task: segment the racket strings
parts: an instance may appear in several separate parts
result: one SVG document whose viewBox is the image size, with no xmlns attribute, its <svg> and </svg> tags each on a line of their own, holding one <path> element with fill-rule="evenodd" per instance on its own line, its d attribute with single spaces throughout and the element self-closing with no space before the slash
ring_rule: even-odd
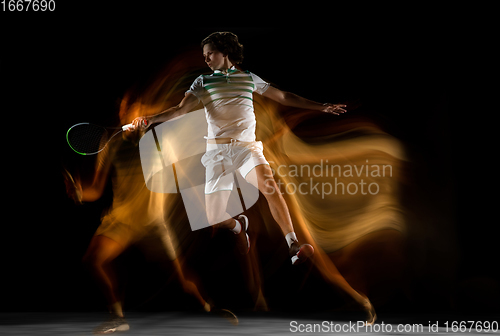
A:
<svg viewBox="0 0 500 336">
<path fill-rule="evenodd" d="M 89 124 L 81 124 L 75 126 L 71 128 L 67 135 L 67 140 L 70 145 L 76 152 L 88 154 L 98 152 L 103 149 L 106 145 L 109 139 L 108 133 L 106 129 L 100 126 Z"/>
</svg>

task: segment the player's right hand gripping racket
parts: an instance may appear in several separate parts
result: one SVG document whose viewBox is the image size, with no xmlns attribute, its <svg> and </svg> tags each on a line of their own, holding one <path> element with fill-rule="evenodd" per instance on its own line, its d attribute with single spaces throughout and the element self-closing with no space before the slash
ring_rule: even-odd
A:
<svg viewBox="0 0 500 336">
<path fill-rule="evenodd" d="M 66 138 L 69 145 L 76 153 L 83 155 L 93 155 L 99 153 L 105 148 L 112 138 L 124 131 L 130 130 L 134 130 L 135 126 L 131 123 L 121 127 L 105 127 L 89 123 L 78 123 L 69 128 L 66 135 Z M 146 118 L 142 121 L 145 128 L 148 124 Z"/>
</svg>

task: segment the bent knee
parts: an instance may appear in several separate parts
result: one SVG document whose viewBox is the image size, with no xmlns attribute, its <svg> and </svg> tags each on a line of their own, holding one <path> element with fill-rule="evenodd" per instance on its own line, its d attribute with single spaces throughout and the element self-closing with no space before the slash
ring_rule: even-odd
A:
<svg viewBox="0 0 500 336">
<path fill-rule="evenodd" d="M 106 257 L 101 254 L 97 253 L 88 253 L 83 256 L 82 261 L 83 265 L 88 268 L 97 268 L 101 267 L 109 262 L 108 258 L 104 258 Z"/>
<path fill-rule="evenodd" d="M 103 236 L 94 236 L 94 238 L 92 239 L 88 249 L 82 259 L 82 263 L 87 266 L 94 267 L 99 267 L 106 264 L 110 262 L 123 252 L 124 247 L 113 239 Z"/>
<path fill-rule="evenodd" d="M 90 268 L 96 267 L 97 266 L 102 263 L 99 262 L 97 257 L 92 253 L 86 253 L 82 258 L 82 263 L 85 267 Z"/>
</svg>

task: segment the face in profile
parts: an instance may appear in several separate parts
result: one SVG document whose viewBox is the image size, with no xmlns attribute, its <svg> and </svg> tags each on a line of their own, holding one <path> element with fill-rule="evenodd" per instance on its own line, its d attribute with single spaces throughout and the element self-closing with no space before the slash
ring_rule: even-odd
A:
<svg viewBox="0 0 500 336">
<path fill-rule="evenodd" d="M 203 54 L 205 61 L 210 68 L 214 71 L 215 70 L 219 70 L 224 69 L 226 64 L 227 64 L 227 56 L 224 56 L 224 54 L 215 48 L 215 47 L 212 43 L 208 43 L 203 46 Z"/>
</svg>

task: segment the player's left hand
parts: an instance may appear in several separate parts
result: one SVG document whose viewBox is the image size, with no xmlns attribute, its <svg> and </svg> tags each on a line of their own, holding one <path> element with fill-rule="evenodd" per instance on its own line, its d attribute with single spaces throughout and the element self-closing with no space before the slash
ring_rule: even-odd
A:
<svg viewBox="0 0 500 336">
<path fill-rule="evenodd" d="M 321 111 L 323 112 L 332 114 L 337 115 L 347 112 L 345 104 L 335 104 L 325 103 L 324 105 L 323 103 L 323 108 Z"/>
</svg>

